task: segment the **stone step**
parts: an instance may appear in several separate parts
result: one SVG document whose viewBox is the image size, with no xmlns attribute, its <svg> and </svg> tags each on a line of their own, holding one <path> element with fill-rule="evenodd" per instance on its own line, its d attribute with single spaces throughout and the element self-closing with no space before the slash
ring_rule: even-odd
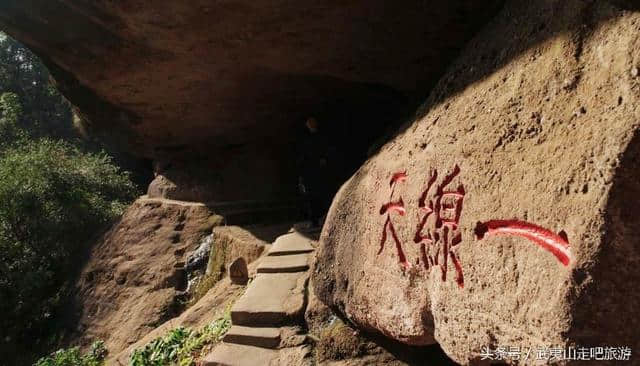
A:
<svg viewBox="0 0 640 366">
<path fill-rule="evenodd" d="M 201 363 L 202 366 L 247 366 L 268 365 L 273 362 L 277 362 L 278 355 L 278 351 L 270 349 L 246 345 L 226 343 L 224 342 L 216 346 L 213 351 L 204 358 Z"/>
<path fill-rule="evenodd" d="M 314 249 L 310 242 L 313 240 L 298 232 L 288 233 L 277 238 L 269 251 L 268 255 L 273 256 L 297 254 L 308 253 L 313 251 Z"/>
<path fill-rule="evenodd" d="M 309 269 L 309 254 L 294 254 L 292 255 L 266 256 L 260 260 L 257 270 L 257 273 L 288 273 L 305 271 Z"/>
<path fill-rule="evenodd" d="M 280 328 L 264 327 L 250 327 L 235 325 L 233 325 L 226 334 L 224 338 L 224 342 L 274 349 L 279 347 L 281 337 Z"/>
<path fill-rule="evenodd" d="M 257 275 L 246 291 L 236 302 L 231 310 L 231 317 L 234 325 L 276 327 L 287 324 L 294 324 L 300 320 L 304 312 L 304 295 L 308 276 L 308 272 L 300 272 L 296 273 L 261 273 Z"/>
</svg>

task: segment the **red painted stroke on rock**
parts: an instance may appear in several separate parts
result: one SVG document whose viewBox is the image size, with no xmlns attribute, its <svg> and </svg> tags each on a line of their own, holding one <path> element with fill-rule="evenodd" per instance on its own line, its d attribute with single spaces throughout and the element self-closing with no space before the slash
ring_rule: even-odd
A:
<svg viewBox="0 0 640 366">
<path fill-rule="evenodd" d="M 389 183 L 390 185 L 390 187 L 392 187 L 398 182 L 403 182 L 407 179 L 407 175 L 406 171 L 401 171 L 403 172 L 397 172 L 393 174 L 391 179 Z"/>
<path fill-rule="evenodd" d="M 570 246 L 565 232 L 563 231 L 557 234 L 549 230 L 534 224 L 517 220 L 491 220 L 484 223 L 479 222 L 476 226 L 475 231 L 478 240 L 482 240 L 484 237 L 505 235 L 514 236 L 519 236 L 528 239 L 554 255 L 563 265 L 568 266 L 571 260 Z"/>
<path fill-rule="evenodd" d="M 396 248 L 398 255 L 400 265 L 405 269 L 409 268 L 410 264 L 407 260 L 405 255 L 400 241 L 395 230 L 393 223 L 389 215 L 388 214 L 383 229 L 383 231 L 379 250 L 377 254 L 379 255 L 382 253 L 387 237 L 387 227 L 390 231 L 396 246 Z"/>
<path fill-rule="evenodd" d="M 394 212 L 399 214 L 403 217 L 406 212 L 402 198 L 395 202 L 390 202 L 383 205 L 380 210 L 380 215 L 383 215 L 388 212 Z"/>
</svg>

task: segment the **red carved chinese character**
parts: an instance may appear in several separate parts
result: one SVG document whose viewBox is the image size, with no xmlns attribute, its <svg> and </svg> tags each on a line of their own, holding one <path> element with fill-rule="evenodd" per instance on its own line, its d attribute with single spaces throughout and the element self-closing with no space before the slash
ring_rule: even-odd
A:
<svg viewBox="0 0 640 366">
<path fill-rule="evenodd" d="M 460 219 L 465 191 L 463 185 L 459 185 L 455 191 L 445 190 L 460 172 L 460 168 L 456 165 L 452 173 L 444 177 L 443 182 L 436 187 L 435 194 L 426 204 L 429 193 L 438 176 L 437 171 L 432 172 L 426 188 L 421 195 L 418 204 L 419 208 L 424 214 L 419 221 L 413 242 L 420 245 L 420 253 L 423 264 L 426 270 L 431 266 L 440 266 L 442 274 L 442 280 L 446 282 L 448 259 L 451 259 L 457 273 L 456 281 L 460 288 L 464 286 L 462 267 L 459 260 L 452 249 L 462 241 L 461 234 L 458 230 L 459 219 Z M 427 234 L 424 231 L 433 213 L 432 227 L 427 228 Z M 435 255 L 430 255 L 431 246 L 435 247 Z M 442 263 L 438 262 L 442 246 Z"/>
<path fill-rule="evenodd" d="M 572 259 L 567 234 L 563 231 L 557 234 L 549 230 L 535 224 L 518 220 L 491 220 L 483 223 L 478 222 L 475 229 L 475 233 L 478 239 L 481 240 L 486 237 L 493 236 L 519 236 L 527 239 L 553 254 L 564 266 L 568 266 Z"/>
<path fill-rule="evenodd" d="M 383 205 L 380 210 L 380 215 L 386 214 L 387 216 L 383 229 L 378 255 L 383 251 L 385 243 L 387 239 L 387 231 L 390 231 L 393 239 L 395 241 L 399 262 L 404 268 L 410 267 L 407 261 L 400 241 L 397 235 L 395 228 L 391 219 L 391 213 L 394 212 L 402 216 L 406 213 L 403 200 L 401 196 L 398 201 L 393 201 L 393 196 L 395 189 L 397 183 L 405 181 L 407 178 L 406 172 L 399 172 L 392 175 L 390 182 L 391 193 L 390 195 L 389 202 Z"/>
</svg>

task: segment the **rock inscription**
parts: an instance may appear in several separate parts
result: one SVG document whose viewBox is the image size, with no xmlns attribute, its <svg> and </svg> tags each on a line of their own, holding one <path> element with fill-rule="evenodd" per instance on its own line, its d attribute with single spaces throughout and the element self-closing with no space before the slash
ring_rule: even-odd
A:
<svg viewBox="0 0 640 366">
<path fill-rule="evenodd" d="M 446 281 L 450 260 L 456 273 L 456 283 L 460 288 L 464 288 L 464 277 L 462 265 L 454 250 L 462 241 L 462 234 L 459 228 L 459 224 L 466 192 L 463 184 L 459 183 L 455 189 L 450 188 L 454 180 L 462 172 L 457 164 L 453 169 L 438 182 L 438 170 L 433 170 L 430 174 L 424 190 L 418 200 L 419 213 L 413 242 L 419 246 L 419 255 L 415 258 L 416 265 L 420 265 L 427 271 L 432 267 L 439 267 L 441 271 L 441 281 Z M 525 238 L 554 255 L 564 266 L 568 266 L 571 260 L 570 248 L 567 235 L 564 231 L 556 234 L 549 230 L 535 224 L 515 219 L 509 220 L 492 220 L 485 222 L 478 222 L 474 230 L 477 241 L 492 236 L 515 236 Z M 408 179 L 407 173 L 403 171 L 392 174 L 389 184 L 390 190 L 389 201 L 381 206 L 378 214 L 386 216 L 382 231 L 378 255 L 382 254 L 390 233 L 395 245 L 399 263 L 405 271 L 412 266 L 406 255 L 402 241 L 397 232 L 392 215 L 404 217 L 407 212 L 402 195 L 394 200 L 397 186 Z"/>
</svg>

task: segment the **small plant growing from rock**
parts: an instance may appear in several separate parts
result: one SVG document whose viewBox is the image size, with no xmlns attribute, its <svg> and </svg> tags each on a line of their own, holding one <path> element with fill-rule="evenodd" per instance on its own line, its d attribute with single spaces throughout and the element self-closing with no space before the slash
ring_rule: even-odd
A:
<svg viewBox="0 0 640 366">
<path fill-rule="evenodd" d="M 197 332 L 188 328 L 180 327 L 174 329 L 170 331 L 163 337 L 159 337 L 152 341 L 142 348 L 137 349 L 132 352 L 130 359 L 129 366 L 155 366 L 166 365 L 193 366 L 207 345 L 211 345 L 220 341 L 231 325 L 230 307 L 228 307 L 223 316 L 215 320 Z M 39 366 L 50 366 L 48 365 L 36 365 Z"/>
<path fill-rule="evenodd" d="M 101 366 L 105 364 L 104 360 L 108 352 L 102 341 L 97 341 L 92 344 L 90 349 L 86 354 L 82 354 L 79 348 L 75 347 L 67 349 L 61 349 L 46 357 L 39 359 L 33 366 Z"/>
</svg>

